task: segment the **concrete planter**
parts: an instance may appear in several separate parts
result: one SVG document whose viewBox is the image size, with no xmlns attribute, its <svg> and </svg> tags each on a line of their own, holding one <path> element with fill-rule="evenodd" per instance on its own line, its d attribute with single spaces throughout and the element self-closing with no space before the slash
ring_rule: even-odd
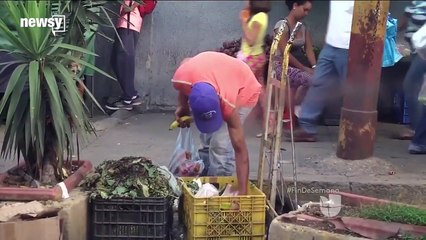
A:
<svg viewBox="0 0 426 240">
<path fill-rule="evenodd" d="M 313 239 L 315 240 L 320 239 L 349 239 L 386 239 L 397 235 L 401 232 L 408 233 L 413 236 L 426 236 L 426 226 L 420 226 L 414 225 L 380 221 L 355 217 L 346 217 L 324 218 L 316 217 L 304 214 L 293 215 L 285 214 L 273 220 L 270 226 L 269 235 L 269 240 L 282 239 L 294 240 Z M 358 207 L 362 205 L 402 204 L 386 200 L 349 193 L 341 192 L 336 194 L 341 196 L 341 205 Z M 332 233 L 327 231 L 323 231 L 310 227 L 300 225 L 300 221 L 307 223 L 328 223 L 334 225 L 335 230 L 346 231 L 350 231 L 366 238 L 358 238 L 341 234 Z M 280 236 L 285 236 L 284 238 Z"/>
<path fill-rule="evenodd" d="M 73 164 L 80 164 L 79 168 L 69 177 L 63 181 L 62 188 L 58 185 L 54 186 L 55 187 L 49 189 L 45 188 L 31 188 L 9 187 L 2 185 L 7 173 L 0 174 L 0 200 L 25 201 L 40 200 L 38 201 L 53 200 L 57 201 L 61 199 L 68 194 L 68 192 L 77 187 L 78 185 L 84 178 L 92 169 L 92 165 L 90 161 L 73 161 Z M 23 165 L 13 167 L 11 170 L 21 167 L 23 167 Z"/>
</svg>

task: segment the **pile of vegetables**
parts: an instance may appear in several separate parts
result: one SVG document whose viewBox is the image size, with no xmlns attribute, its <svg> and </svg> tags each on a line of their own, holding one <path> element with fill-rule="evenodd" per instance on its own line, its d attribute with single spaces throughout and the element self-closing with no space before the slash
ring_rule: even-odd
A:
<svg viewBox="0 0 426 240">
<path fill-rule="evenodd" d="M 144 157 L 125 157 L 119 160 L 107 160 L 97 167 L 93 173 L 89 174 L 81 184 L 84 189 L 91 192 L 90 196 L 92 199 L 97 198 L 107 199 L 116 198 L 130 198 L 153 197 L 169 197 L 173 196 L 173 191 L 169 184 L 169 180 L 166 176 L 161 168 L 155 165 L 148 159 Z"/>
<path fill-rule="evenodd" d="M 236 57 L 239 50 L 240 50 L 241 44 L 241 38 L 237 40 L 235 40 L 223 42 L 222 47 L 216 50 L 219 52 L 221 52 L 233 57 Z"/>
<path fill-rule="evenodd" d="M 241 47 L 241 37 L 240 39 L 223 42 L 222 47 L 221 47 L 216 51 L 224 53 L 230 56 L 235 57 L 237 56 L 237 54 Z M 273 36 L 269 35 L 266 35 L 264 41 L 264 45 L 263 47 L 268 59 L 269 59 L 270 49 L 273 40 Z"/>
</svg>

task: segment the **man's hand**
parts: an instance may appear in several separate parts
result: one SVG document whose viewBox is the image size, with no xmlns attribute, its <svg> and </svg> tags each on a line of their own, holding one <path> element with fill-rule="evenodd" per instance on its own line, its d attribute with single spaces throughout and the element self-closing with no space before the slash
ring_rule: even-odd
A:
<svg viewBox="0 0 426 240">
<path fill-rule="evenodd" d="M 179 127 L 184 128 L 190 127 L 190 121 L 182 121 L 182 119 L 181 118 L 185 116 L 190 116 L 190 113 L 189 108 L 182 106 L 177 106 L 175 113 L 175 117 L 177 122 L 179 123 Z"/>
<path fill-rule="evenodd" d="M 190 110 L 188 102 L 188 97 L 181 92 L 179 92 L 178 96 L 177 107 L 175 112 L 175 116 L 176 120 L 179 124 L 179 127 L 184 128 L 191 126 L 189 121 L 181 121 L 181 117 L 186 116 L 190 116 Z"/>
</svg>

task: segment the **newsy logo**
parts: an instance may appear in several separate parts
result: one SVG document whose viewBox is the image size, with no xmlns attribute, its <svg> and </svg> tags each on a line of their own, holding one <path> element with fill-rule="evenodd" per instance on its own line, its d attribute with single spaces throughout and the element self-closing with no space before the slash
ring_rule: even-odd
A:
<svg viewBox="0 0 426 240">
<path fill-rule="evenodd" d="M 20 21 L 20 27 L 28 27 L 32 28 L 35 27 L 43 27 L 43 28 L 47 27 L 52 29 L 53 36 L 57 34 L 55 33 L 61 33 L 65 32 L 65 16 L 63 15 L 52 15 L 52 17 L 48 18 L 21 18 Z"/>
</svg>

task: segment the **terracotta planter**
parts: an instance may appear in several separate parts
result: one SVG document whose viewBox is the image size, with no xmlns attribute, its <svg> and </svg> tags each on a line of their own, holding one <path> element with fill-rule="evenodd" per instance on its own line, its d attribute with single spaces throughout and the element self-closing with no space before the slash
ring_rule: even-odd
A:
<svg viewBox="0 0 426 240">
<path fill-rule="evenodd" d="M 0 200 L 25 201 L 37 200 L 41 201 L 46 200 L 59 200 L 68 194 L 68 192 L 77 187 L 78 185 L 84 178 L 92 169 L 92 165 L 90 161 L 85 161 L 79 160 L 80 166 L 73 174 L 63 181 L 64 186 L 65 184 L 66 191 L 63 191 L 61 187 L 57 185 L 50 189 L 44 188 L 28 188 L 12 187 L 2 186 L 3 181 L 7 175 L 7 173 L 0 174 Z M 79 161 L 73 161 L 73 164 L 77 164 Z M 22 166 L 17 166 L 10 170 L 12 170 Z"/>
<path fill-rule="evenodd" d="M 315 222 L 329 222 L 333 224 L 336 230 L 349 230 L 362 236 L 371 239 L 386 239 L 398 235 L 401 231 L 416 236 L 426 236 L 426 226 L 422 226 L 374 220 L 355 217 L 338 217 L 326 219 L 326 218 L 317 217 L 305 214 L 299 214 L 295 216 L 293 215 L 285 214 L 280 217 L 296 225 L 296 221 Z M 358 207 L 362 205 L 377 205 L 390 204 L 409 205 L 376 198 L 350 193 L 340 192 L 338 193 L 333 193 L 341 196 L 341 204 L 345 206 L 351 206 Z"/>
</svg>

